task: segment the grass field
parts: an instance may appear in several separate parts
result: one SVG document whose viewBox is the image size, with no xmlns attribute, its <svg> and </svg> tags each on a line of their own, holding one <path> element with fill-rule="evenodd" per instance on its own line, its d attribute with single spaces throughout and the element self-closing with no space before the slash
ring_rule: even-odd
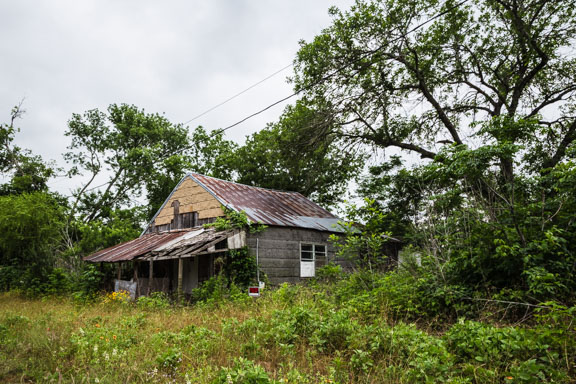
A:
<svg viewBox="0 0 576 384">
<path fill-rule="evenodd" d="M 384 298 L 376 299 L 372 296 L 342 301 L 323 287 L 284 286 L 256 300 L 240 294 L 231 299 L 191 306 L 172 306 L 160 297 L 130 303 L 121 295 L 106 295 L 86 305 L 63 298 L 28 299 L 13 293 L 0 294 L 0 382 L 109 383 L 139 382 L 214 383 L 508 383 L 574 382 L 576 341 L 571 317 L 574 311 L 565 309 L 550 312 L 528 325 L 507 325 L 461 319 L 449 324 L 420 321 L 410 325 L 396 313 L 393 317 Z"/>
</svg>

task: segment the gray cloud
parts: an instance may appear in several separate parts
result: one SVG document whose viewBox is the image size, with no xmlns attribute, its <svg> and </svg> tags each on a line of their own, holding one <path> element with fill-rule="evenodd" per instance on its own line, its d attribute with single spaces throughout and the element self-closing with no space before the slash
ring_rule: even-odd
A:
<svg viewBox="0 0 576 384">
<path fill-rule="evenodd" d="M 11 108 L 24 98 L 27 112 L 17 125 L 23 130 L 17 136 L 17 144 L 47 158 L 59 161 L 69 141 L 64 136 L 67 121 L 73 113 L 80 113 L 93 108 L 105 109 L 111 103 L 131 103 L 152 112 L 164 113 L 172 122 L 184 122 L 271 74 L 293 61 L 300 39 L 310 40 L 331 22 L 327 12 L 330 5 L 348 8 L 353 0 L 278 1 L 266 0 L 213 1 L 91 0 L 65 0 L 40 2 L 28 0 L 13 2 L 1 2 L 0 9 L 3 19 L 0 25 L 0 49 L 3 58 L 0 62 L 0 120 L 7 123 Z M 235 100 L 191 123 L 191 127 L 202 125 L 209 129 L 217 129 L 230 124 L 291 93 L 291 86 L 284 81 L 291 72 L 287 70 Z M 277 118 L 284 107 L 278 106 L 230 131 L 228 137 L 238 141 Z M 78 184 L 77 180 L 54 182 L 54 188 L 65 193 Z"/>
</svg>

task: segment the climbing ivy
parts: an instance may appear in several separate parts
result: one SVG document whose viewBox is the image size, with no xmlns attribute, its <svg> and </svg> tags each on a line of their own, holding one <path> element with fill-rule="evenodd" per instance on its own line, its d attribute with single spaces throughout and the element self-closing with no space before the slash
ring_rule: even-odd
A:
<svg viewBox="0 0 576 384">
<path fill-rule="evenodd" d="M 206 228 L 213 228 L 217 231 L 223 231 L 233 229 L 246 230 L 250 233 L 258 233 L 264 230 L 267 226 L 261 223 L 251 223 L 247 215 L 244 211 L 236 211 L 226 207 L 222 207 L 222 208 L 226 216 L 222 217 L 218 217 L 215 222 L 208 224 L 203 225 Z"/>
</svg>

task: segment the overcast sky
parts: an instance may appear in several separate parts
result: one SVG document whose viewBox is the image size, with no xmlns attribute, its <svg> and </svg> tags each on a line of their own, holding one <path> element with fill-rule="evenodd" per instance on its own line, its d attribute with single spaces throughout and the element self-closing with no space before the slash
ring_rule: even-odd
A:
<svg viewBox="0 0 576 384">
<path fill-rule="evenodd" d="M 294 58 L 301 39 L 309 41 L 332 21 L 327 12 L 331 5 L 348 10 L 353 0 L 215 0 L 163 1 L 141 0 L 49 0 L 43 1 L 21 0 L 16 1 L 0 0 L 0 53 L 0 122 L 8 123 L 11 108 L 23 98 L 26 115 L 15 124 L 22 129 L 16 138 L 16 144 L 59 163 L 69 141 L 64 136 L 71 113 L 80 113 L 93 108 L 104 110 L 112 103 L 133 104 L 150 112 L 164 113 L 171 122 L 180 123 L 187 121 L 290 64 Z M 190 128 L 201 124 L 210 131 L 227 126 L 290 94 L 292 89 L 285 79 L 293 72 L 289 68 L 227 104 L 189 123 Z M 227 137 L 240 142 L 247 135 L 264 127 L 266 123 L 276 120 L 284 108 L 280 105 L 230 130 Z M 66 194 L 80 182 L 58 179 L 50 183 L 51 188 Z"/>
</svg>

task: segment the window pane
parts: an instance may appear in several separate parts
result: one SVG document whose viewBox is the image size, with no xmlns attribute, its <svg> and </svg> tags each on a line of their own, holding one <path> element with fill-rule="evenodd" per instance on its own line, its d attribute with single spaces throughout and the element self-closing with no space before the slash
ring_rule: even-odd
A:
<svg viewBox="0 0 576 384">
<path fill-rule="evenodd" d="M 305 261 L 310 261 L 314 260 L 314 256 L 313 252 L 309 251 L 302 251 L 301 254 L 301 259 Z"/>
<path fill-rule="evenodd" d="M 326 246 L 324 245 L 316 245 L 315 248 L 315 252 L 317 256 L 325 256 L 326 254 Z"/>
<path fill-rule="evenodd" d="M 313 249 L 313 245 L 311 244 L 301 244 L 301 250 L 304 251 L 312 251 Z"/>
</svg>

